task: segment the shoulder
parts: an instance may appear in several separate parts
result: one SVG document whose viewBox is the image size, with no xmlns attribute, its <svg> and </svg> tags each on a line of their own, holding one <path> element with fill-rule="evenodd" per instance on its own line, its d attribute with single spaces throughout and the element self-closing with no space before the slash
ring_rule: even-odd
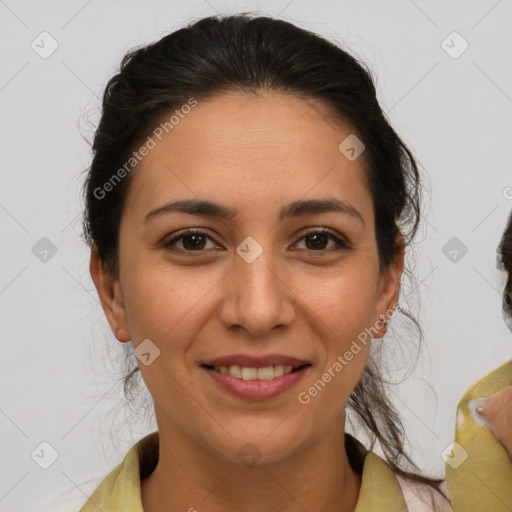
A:
<svg viewBox="0 0 512 512">
<path fill-rule="evenodd" d="M 426 484 L 408 479 L 399 475 L 395 475 L 402 491 L 409 512 L 453 512 L 450 501 L 430 486 Z M 448 487 L 444 481 L 440 487 L 445 496 L 449 496 Z"/>
<path fill-rule="evenodd" d="M 132 512 L 142 512 L 141 493 L 141 480 L 151 473 L 156 465 L 158 460 L 159 437 L 157 431 L 145 436 L 132 446 L 121 463 L 104 478 L 87 500 L 79 512 L 95 512 L 99 509 L 104 511 L 111 510 L 121 511 L 128 510 Z"/>
</svg>

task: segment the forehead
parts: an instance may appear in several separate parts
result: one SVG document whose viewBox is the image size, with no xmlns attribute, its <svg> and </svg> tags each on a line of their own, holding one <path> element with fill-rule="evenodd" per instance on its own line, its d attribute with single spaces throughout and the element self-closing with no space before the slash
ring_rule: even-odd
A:
<svg viewBox="0 0 512 512">
<path fill-rule="evenodd" d="M 326 107 L 321 102 L 278 93 L 266 93 L 259 96 L 230 93 L 204 100 L 198 100 L 197 105 L 174 119 L 173 127 L 158 140 L 154 137 L 156 144 L 135 168 L 126 203 L 141 214 L 174 198 L 202 198 L 227 203 L 237 202 L 237 210 L 264 208 L 297 199 L 310 194 L 315 196 L 330 195 L 337 191 L 340 199 L 349 199 L 367 203 L 370 199 L 361 157 L 351 162 L 337 149 L 341 142 L 353 133 L 349 125 L 333 119 Z M 171 118 L 172 112 L 166 114 L 155 122 L 155 127 Z"/>
</svg>

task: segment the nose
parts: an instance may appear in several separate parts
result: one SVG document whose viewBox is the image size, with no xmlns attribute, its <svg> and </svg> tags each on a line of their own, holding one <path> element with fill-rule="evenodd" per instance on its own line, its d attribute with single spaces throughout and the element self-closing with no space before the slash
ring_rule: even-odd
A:
<svg viewBox="0 0 512 512">
<path fill-rule="evenodd" d="M 271 261 L 272 257 L 271 252 L 264 251 L 257 259 L 249 263 L 237 254 L 233 263 L 234 267 L 224 280 L 223 297 L 220 305 L 219 316 L 224 327 L 229 329 L 242 328 L 255 337 L 265 335 L 277 327 L 290 326 L 295 316 L 293 291 L 286 281 L 283 270 L 279 270 L 280 266 Z"/>
</svg>

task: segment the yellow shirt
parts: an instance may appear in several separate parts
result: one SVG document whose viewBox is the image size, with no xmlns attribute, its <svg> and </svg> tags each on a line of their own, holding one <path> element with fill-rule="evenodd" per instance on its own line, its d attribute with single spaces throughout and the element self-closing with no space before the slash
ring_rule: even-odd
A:
<svg viewBox="0 0 512 512">
<path fill-rule="evenodd" d="M 359 497 L 355 512 L 404 512 L 411 511 L 426 512 L 451 511 L 447 501 L 427 486 L 408 482 L 401 478 L 397 478 L 389 466 L 376 453 L 368 452 L 364 458 L 362 474 L 362 483 Z M 80 510 L 80 512 L 143 512 L 141 501 L 141 480 L 148 476 L 156 466 L 158 459 L 158 451 L 159 441 L 158 432 L 153 432 L 139 441 L 130 449 L 123 462 L 106 477 Z M 348 453 L 352 463 L 356 454 Z M 358 442 L 351 438 L 356 445 L 361 446 Z M 436 503 L 433 507 L 430 503 Z"/>
<path fill-rule="evenodd" d="M 506 450 L 487 426 L 471 413 L 471 403 L 478 398 L 489 396 L 508 385 L 512 385 L 512 359 L 485 376 L 477 382 L 467 391 L 457 407 L 455 442 L 445 467 L 447 484 L 450 491 L 452 506 L 455 512 L 512 512 L 512 462 Z"/>
</svg>

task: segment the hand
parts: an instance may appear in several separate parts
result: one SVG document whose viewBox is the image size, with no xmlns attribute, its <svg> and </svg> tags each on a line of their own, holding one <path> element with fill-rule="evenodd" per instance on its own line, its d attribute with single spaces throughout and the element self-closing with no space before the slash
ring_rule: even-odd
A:
<svg viewBox="0 0 512 512">
<path fill-rule="evenodd" d="M 476 410 L 480 417 L 486 422 L 488 426 L 494 434 L 503 445 L 512 460 L 512 385 L 507 385 L 480 403 Z"/>
</svg>

